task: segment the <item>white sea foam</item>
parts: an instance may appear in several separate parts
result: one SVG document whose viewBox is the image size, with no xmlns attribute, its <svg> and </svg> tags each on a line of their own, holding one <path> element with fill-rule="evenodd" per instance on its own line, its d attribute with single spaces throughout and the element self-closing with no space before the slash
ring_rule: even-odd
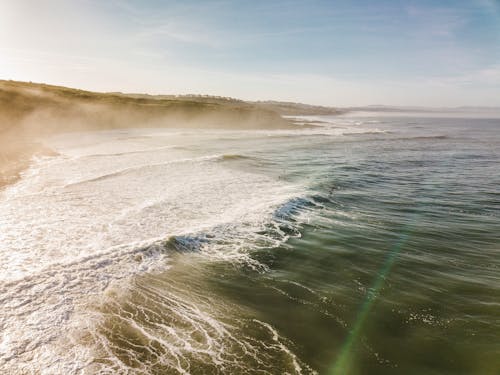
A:
<svg viewBox="0 0 500 375">
<path fill-rule="evenodd" d="M 98 299 L 110 285 L 129 280 L 131 276 L 156 269 L 167 270 L 169 256 L 162 241 L 171 236 L 195 236 L 199 233 L 211 233 L 218 238 L 234 238 L 232 251 L 226 252 L 221 245 L 205 251 L 207 256 L 239 260 L 245 257 L 242 249 L 252 236 L 271 222 L 274 209 L 287 200 L 301 193 L 300 188 L 261 174 L 230 168 L 219 162 L 223 154 L 192 153 L 169 147 L 180 140 L 175 134 L 169 142 L 161 137 L 162 147 L 157 138 L 143 137 L 135 133 L 124 139 L 125 131 L 87 134 L 80 145 L 73 136 L 59 137 L 51 143 L 61 154 L 56 157 L 38 160 L 21 181 L 5 190 L 0 197 L 0 322 L 2 333 L 0 345 L 0 368 L 10 372 L 37 371 L 48 373 L 52 371 L 74 371 L 84 366 L 89 353 L 65 338 L 67 331 L 77 332 L 86 319 L 80 308 L 89 298 Z"/>
<path fill-rule="evenodd" d="M 348 135 L 385 133 L 386 130 L 372 126 L 377 124 L 381 124 L 381 122 L 376 120 L 371 120 L 363 121 L 346 118 L 335 116 L 286 116 L 295 122 L 302 135 L 318 135 L 337 136 Z"/>
</svg>

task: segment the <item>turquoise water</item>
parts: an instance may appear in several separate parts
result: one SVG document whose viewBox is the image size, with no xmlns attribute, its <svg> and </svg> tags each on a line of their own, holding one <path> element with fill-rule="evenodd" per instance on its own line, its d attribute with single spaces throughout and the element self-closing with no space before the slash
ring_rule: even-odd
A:
<svg viewBox="0 0 500 375">
<path fill-rule="evenodd" d="M 499 374 L 500 367 L 500 120 L 418 117 L 316 117 L 322 126 L 289 131 L 185 131 L 145 130 L 103 133 L 83 146 L 63 140 L 53 141 L 63 157 L 42 161 L 38 169 L 24 179 L 2 204 L 20 217 L 3 219 L 13 235 L 4 238 L 5 244 L 21 252 L 18 238 L 29 238 L 16 223 L 28 222 L 30 212 L 44 212 L 46 219 L 37 231 L 46 228 L 49 235 L 37 237 L 39 251 L 31 264 L 29 254 L 6 269 L 20 273 L 28 268 L 33 276 L 20 280 L 14 272 L 1 293 L 16 301 L 4 310 L 4 327 L 19 330 L 19 319 L 30 318 L 22 335 L 33 342 L 42 337 L 45 345 L 21 346 L 18 342 L 5 340 L 0 355 L 0 367 L 16 372 L 22 369 L 92 373 L 213 374 Z M 53 225 L 62 214 L 65 222 L 60 234 Z M 29 205 L 29 213 L 19 209 Z M 63 243 L 64 253 L 56 253 Z"/>
</svg>

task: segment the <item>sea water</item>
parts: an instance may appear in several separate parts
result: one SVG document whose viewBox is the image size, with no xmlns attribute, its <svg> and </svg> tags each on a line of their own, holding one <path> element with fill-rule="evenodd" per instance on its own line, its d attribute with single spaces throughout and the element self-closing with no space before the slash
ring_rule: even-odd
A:
<svg viewBox="0 0 500 375">
<path fill-rule="evenodd" d="M 500 367 L 500 119 L 483 119 L 371 114 L 341 116 L 298 117 L 296 128 L 284 130 L 242 130 L 132 129 L 61 135 L 45 140 L 59 155 L 36 159 L 20 181 L 0 192 L 0 368 L 3 373 L 162 374 L 312 374 L 497 374 Z"/>
</svg>

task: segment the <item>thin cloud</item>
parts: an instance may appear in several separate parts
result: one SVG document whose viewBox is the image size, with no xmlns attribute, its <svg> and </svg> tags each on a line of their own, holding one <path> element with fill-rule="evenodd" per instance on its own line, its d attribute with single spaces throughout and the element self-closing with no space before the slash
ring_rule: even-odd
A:
<svg viewBox="0 0 500 375">
<path fill-rule="evenodd" d="M 138 41 L 146 41 L 150 42 L 154 40 L 165 41 L 172 41 L 196 45 L 201 45 L 212 48 L 220 48 L 223 44 L 220 37 L 211 34 L 209 31 L 200 29 L 198 30 L 191 30 L 178 24 L 169 23 L 162 24 L 146 28 L 138 32 L 135 36 Z"/>
<path fill-rule="evenodd" d="M 412 5 L 406 8 L 407 14 L 412 21 L 415 22 L 417 27 L 415 31 L 416 35 L 429 35 L 437 37 L 445 37 L 452 38 L 456 36 L 457 32 L 467 25 L 467 18 L 460 9 L 428 7 Z"/>
</svg>

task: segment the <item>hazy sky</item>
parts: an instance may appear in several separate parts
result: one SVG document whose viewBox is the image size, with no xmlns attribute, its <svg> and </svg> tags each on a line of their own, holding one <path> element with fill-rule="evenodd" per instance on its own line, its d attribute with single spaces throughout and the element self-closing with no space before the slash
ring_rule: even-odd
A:
<svg viewBox="0 0 500 375">
<path fill-rule="evenodd" d="M 159 93 L 197 93 L 230 96 L 246 99 L 273 99 L 341 106 L 375 104 L 449 106 L 462 105 L 500 105 L 500 0 L 406 1 L 323 1 L 307 0 L 181 1 L 15 0 L 0 0 L 0 78 L 51 83 L 93 90 Z"/>
</svg>

